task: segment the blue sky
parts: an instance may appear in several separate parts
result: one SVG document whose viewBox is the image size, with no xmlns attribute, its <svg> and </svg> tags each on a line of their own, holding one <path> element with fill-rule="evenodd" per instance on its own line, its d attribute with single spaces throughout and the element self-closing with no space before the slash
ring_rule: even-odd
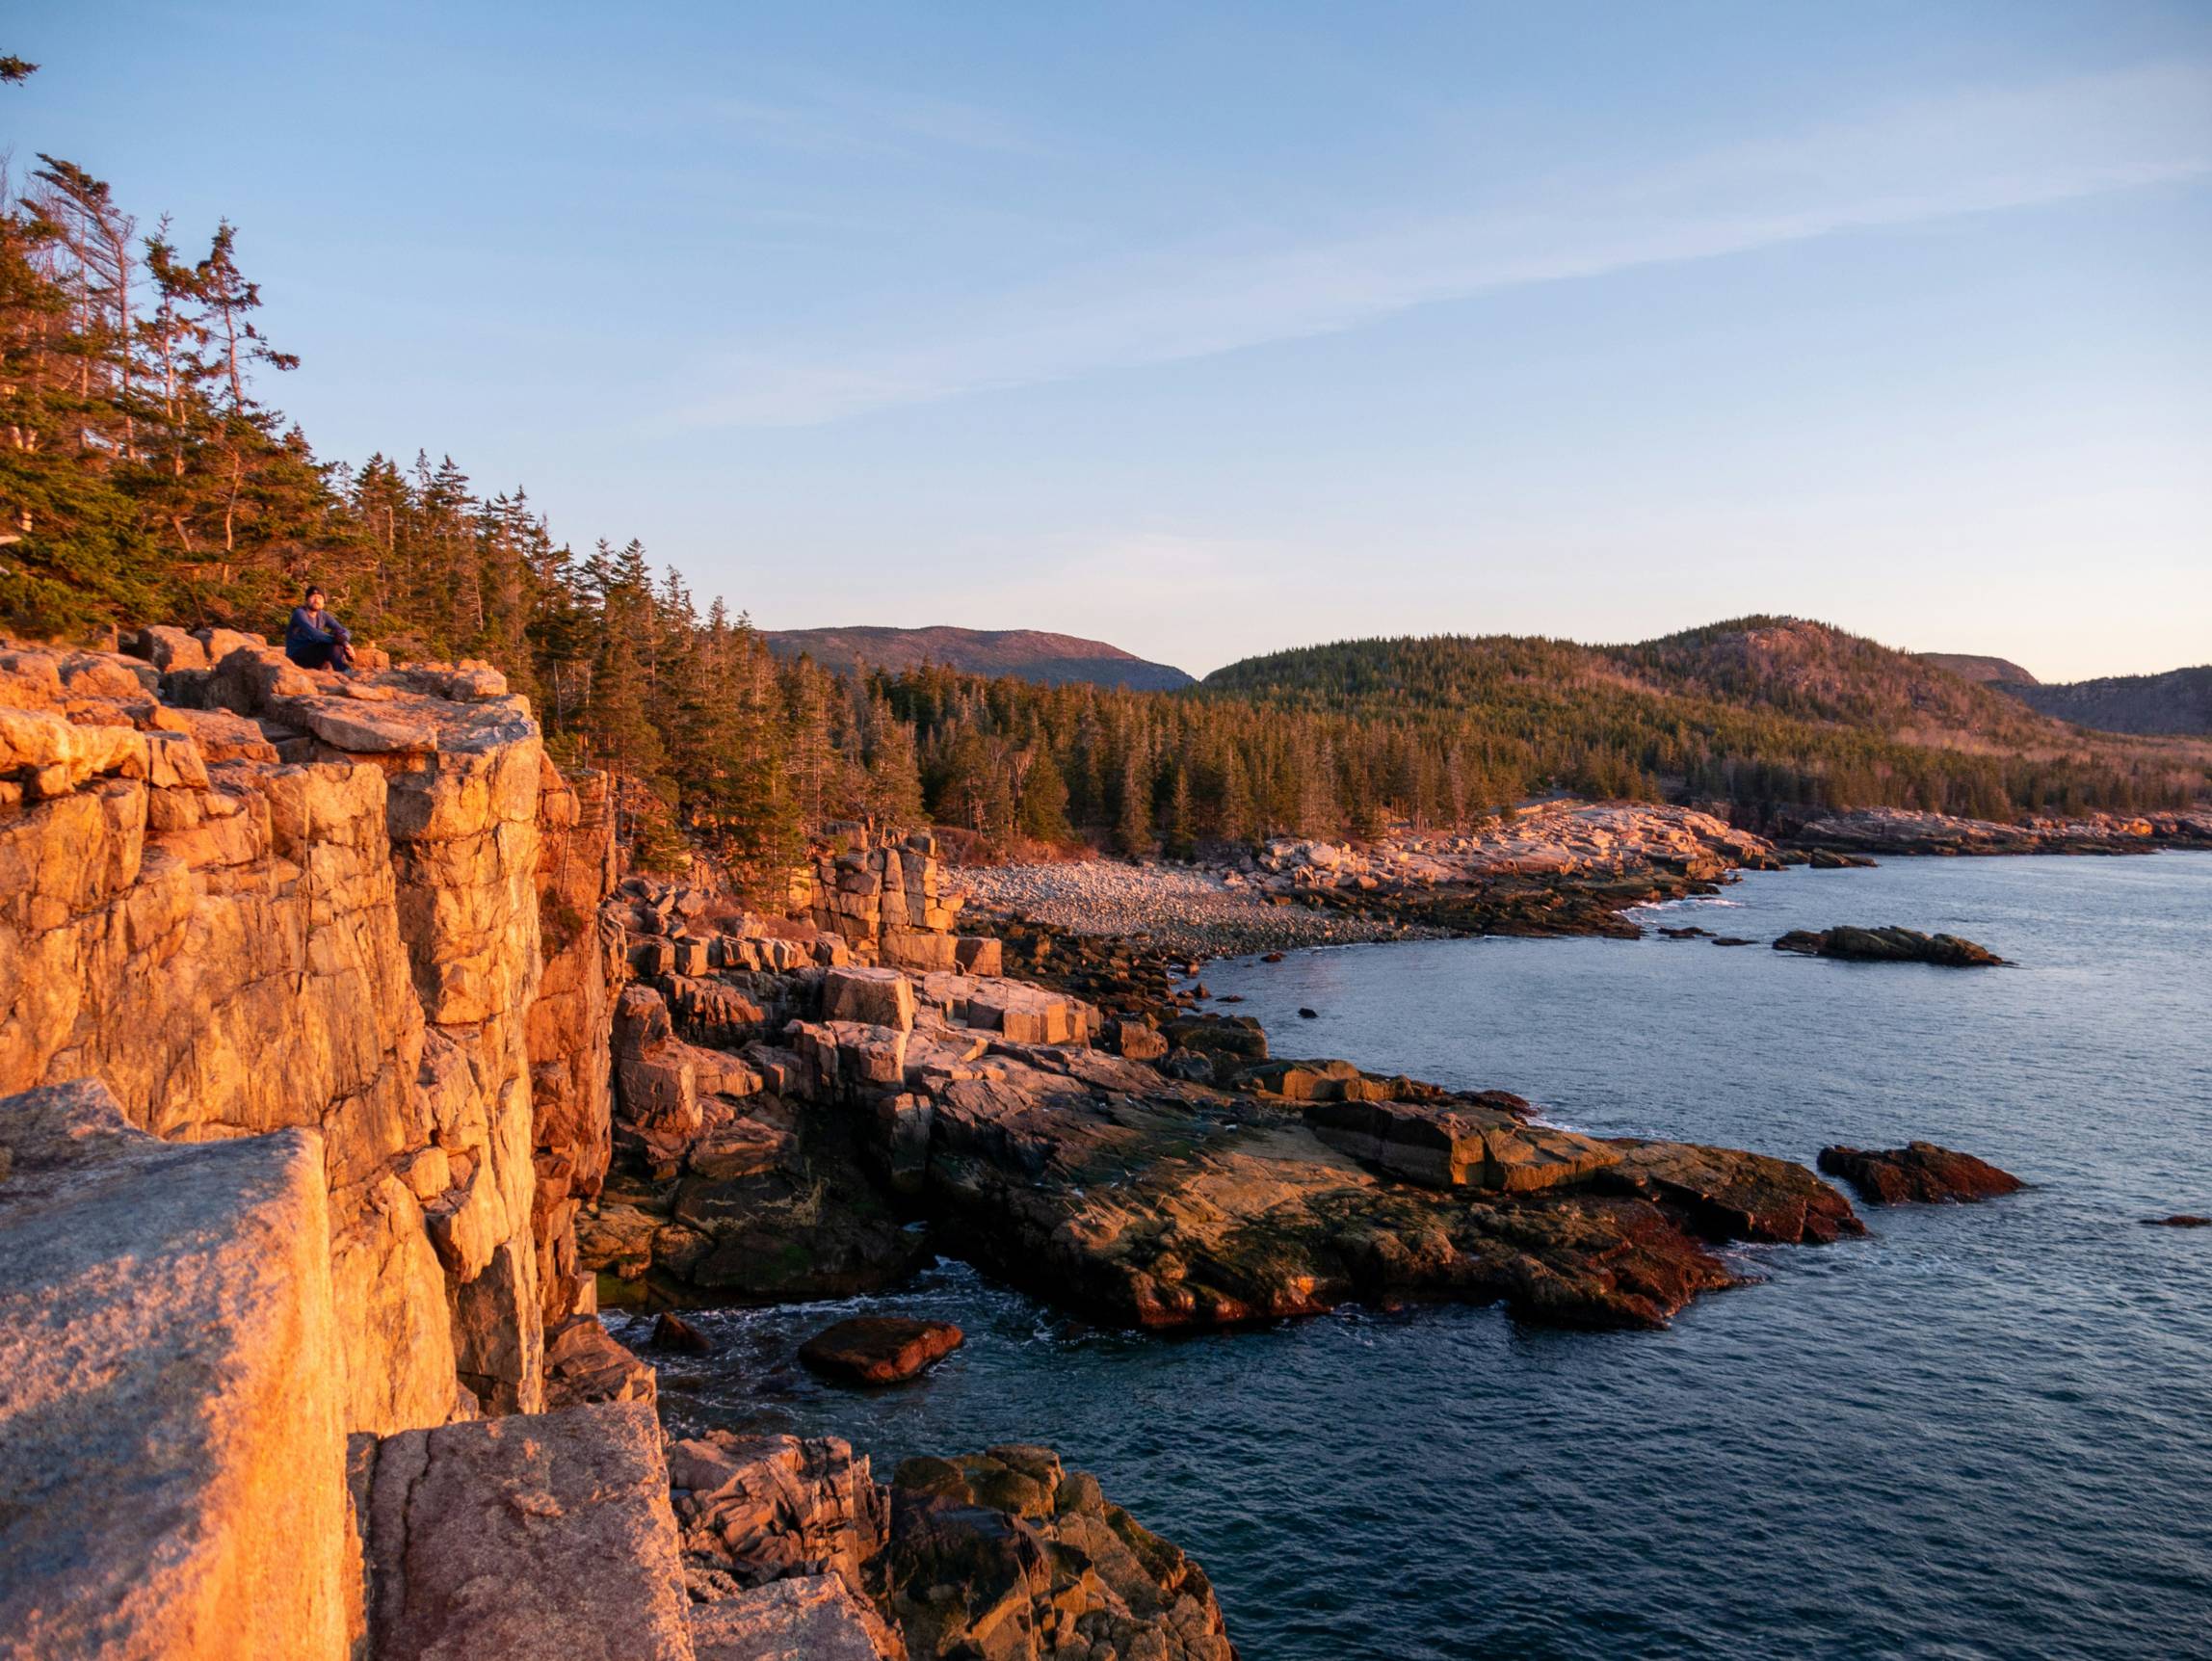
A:
<svg viewBox="0 0 2212 1661">
<path fill-rule="evenodd" d="M 524 484 L 570 541 L 630 537 L 768 626 L 947 622 L 1088 633 L 1201 672 L 1249 652 L 1354 635 L 1455 630 L 1631 640 L 1750 611 L 1813 615 L 1907 647 L 2001 652 L 2048 679 L 2163 669 L 2212 654 L 2212 6 L 2003 4 L 1348 6 L 58 6 L 13 19 L 1 46 L 45 65 L 29 88 L 0 95 L 0 138 L 92 168 L 148 223 L 168 210 L 188 242 L 230 215 L 276 341 L 306 360 L 272 393 L 331 456 L 448 451 L 486 488 Z"/>
</svg>

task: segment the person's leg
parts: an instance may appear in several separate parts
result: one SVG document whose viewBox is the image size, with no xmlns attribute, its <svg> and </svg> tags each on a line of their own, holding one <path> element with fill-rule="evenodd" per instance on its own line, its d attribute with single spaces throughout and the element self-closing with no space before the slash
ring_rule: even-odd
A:
<svg viewBox="0 0 2212 1661">
<path fill-rule="evenodd" d="M 330 666 L 340 672 L 349 672 L 353 665 L 354 654 L 350 643 L 341 641 L 335 644 L 329 648 Z"/>
<path fill-rule="evenodd" d="M 332 648 L 329 643 L 305 642 L 294 646 L 286 646 L 287 654 L 295 664 L 304 669 L 319 670 L 329 667 Z"/>
</svg>

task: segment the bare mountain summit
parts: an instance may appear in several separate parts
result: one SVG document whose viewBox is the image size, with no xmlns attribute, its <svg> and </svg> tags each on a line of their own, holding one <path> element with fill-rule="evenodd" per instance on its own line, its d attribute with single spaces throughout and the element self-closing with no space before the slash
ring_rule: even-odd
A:
<svg viewBox="0 0 2212 1661">
<path fill-rule="evenodd" d="M 985 676 L 1011 676 L 1049 686 L 1079 682 L 1146 691 L 1174 690 L 1193 684 L 1193 677 L 1177 668 L 1139 658 L 1107 643 L 1036 630 L 980 630 L 940 625 L 910 628 L 865 626 L 763 632 L 763 637 L 776 655 L 789 659 L 805 653 L 826 669 L 847 672 L 860 663 L 896 672 L 933 664 Z"/>
<path fill-rule="evenodd" d="M 2021 666 L 2001 657 L 1962 653 L 1920 652 L 1913 654 L 1923 661 L 1971 681 L 2031 686 L 2039 685 L 2038 678 Z"/>
</svg>

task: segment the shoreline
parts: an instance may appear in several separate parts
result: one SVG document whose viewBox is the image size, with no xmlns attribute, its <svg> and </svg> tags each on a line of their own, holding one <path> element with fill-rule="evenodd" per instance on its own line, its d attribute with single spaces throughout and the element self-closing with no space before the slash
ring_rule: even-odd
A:
<svg viewBox="0 0 2212 1661">
<path fill-rule="evenodd" d="M 998 931 L 1035 925 L 1057 935 L 1198 961 L 1327 946 L 1503 935 L 1639 936 L 1645 931 L 1631 911 L 1717 893 L 1749 870 L 1848 867 L 1889 857 L 2115 857 L 2212 849 L 2212 812 L 2043 821 L 2013 826 L 1883 808 L 1814 820 L 1786 841 L 1770 841 L 1693 809 L 1572 802 L 1543 804 L 1472 835 L 1392 834 L 1363 846 L 1277 838 L 1255 857 L 1214 862 L 1072 860 L 973 866 L 958 871 L 980 918 Z"/>
</svg>

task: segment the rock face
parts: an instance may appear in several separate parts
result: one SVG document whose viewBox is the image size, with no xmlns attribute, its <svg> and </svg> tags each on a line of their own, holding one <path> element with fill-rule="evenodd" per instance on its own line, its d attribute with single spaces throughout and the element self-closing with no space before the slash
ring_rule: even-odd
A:
<svg viewBox="0 0 2212 1661">
<path fill-rule="evenodd" d="M 563 801 L 526 706 L 484 665 L 428 666 L 337 677 L 308 673 L 250 638 L 151 633 L 137 657 L 29 647 L 0 649 L 0 1091 L 95 1075 L 113 1091 L 130 1122 L 169 1141 L 212 1140 L 297 1125 L 321 1130 L 347 1425 L 378 1431 L 438 1423 L 460 1411 L 534 1409 L 542 1400 L 541 1318 L 581 1293 L 562 1243 L 571 1198 L 594 1181 L 592 1029 L 556 1018 L 527 1031 L 540 977 L 540 910 L 602 880 L 596 850 L 541 871 L 540 804 Z M 563 1007 L 590 1010 L 589 966 L 563 942 Z M 534 1124 L 534 1075 L 552 1089 L 545 1123 Z M 583 798 L 575 799 L 568 854 L 586 840 Z"/>
<path fill-rule="evenodd" d="M 1971 1201 L 2018 1191 L 2025 1186 L 2021 1180 L 1975 1157 L 1915 1140 L 1902 1148 L 1870 1151 L 1837 1145 L 1823 1148 L 1817 1158 L 1820 1171 L 1848 1180 L 1866 1200 L 1883 1204 L 1961 1200 Z"/>
<path fill-rule="evenodd" d="M 338 1657 L 347 1643 L 342 1358 L 331 1301 L 323 1145 L 313 1129 L 195 1145 L 169 1145 L 131 1125 L 104 1087 L 88 1080 L 0 1099 L 0 1655 L 14 1661 L 81 1656 L 207 1658 Z"/>
<path fill-rule="evenodd" d="M 1775 941 L 1774 950 L 1808 956 L 1819 956 L 1862 962 L 1925 963 L 1940 966 L 2003 966 L 2008 962 L 1976 943 L 1946 933 L 1933 936 L 1894 926 L 1875 929 L 1840 926 L 1822 931 L 1791 931 Z"/>
<path fill-rule="evenodd" d="M 581 1205 L 598 1196 L 608 1168 L 612 1124 L 610 964 L 619 946 L 597 916 L 616 880 L 616 852 L 609 780 L 603 773 L 582 772 L 566 780 L 548 759 L 541 764 L 539 812 L 540 851 L 536 881 L 543 972 L 525 1025 L 533 1118 L 533 1162 L 537 1179 L 533 1222 L 543 1319 L 550 1330 L 571 1315 L 595 1309 L 592 1279 L 576 1261 L 574 1220 Z"/>
<path fill-rule="evenodd" d="M 881 1385 L 908 1381 L 960 1346 L 965 1338 L 961 1329 L 951 1323 L 893 1317 L 856 1317 L 837 1323 L 807 1340 L 799 1351 L 801 1360 L 820 1374 L 856 1384 Z"/>
</svg>

